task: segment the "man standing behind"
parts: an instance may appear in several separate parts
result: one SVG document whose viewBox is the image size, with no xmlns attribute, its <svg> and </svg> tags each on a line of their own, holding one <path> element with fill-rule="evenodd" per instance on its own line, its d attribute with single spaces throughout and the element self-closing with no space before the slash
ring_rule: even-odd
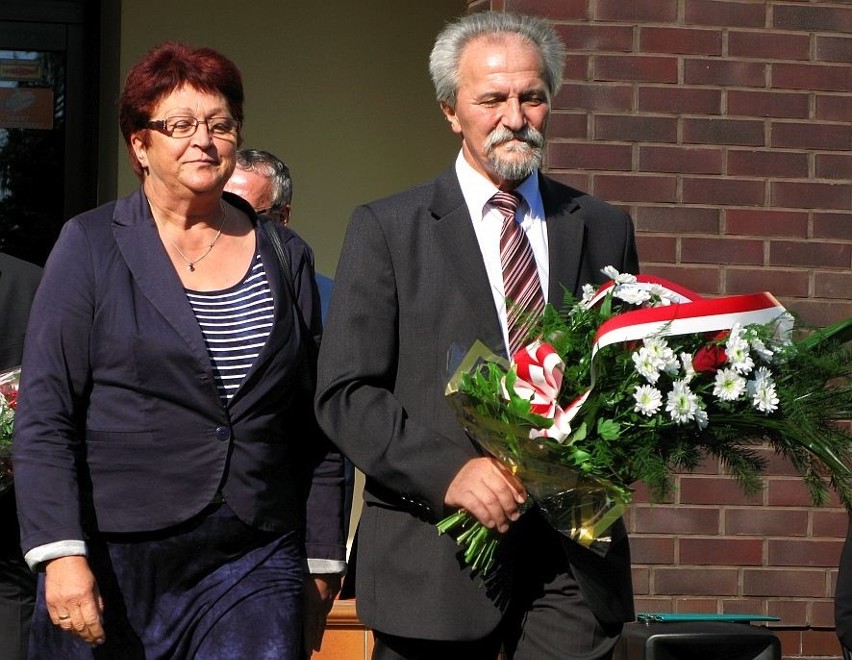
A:
<svg viewBox="0 0 852 660">
<path fill-rule="evenodd" d="M 283 225 L 289 225 L 292 197 L 292 181 L 289 169 L 285 163 L 269 152 L 258 149 L 242 149 L 237 152 L 236 167 L 224 190 L 238 195 L 248 202 L 258 214 L 262 214 Z"/>
<path fill-rule="evenodd" d="M 844 660 L 852 660 L 852 519 L 848 525 L 847 534 L 840 557 L 835 593 L 835 613 L 836 633 L 841 644 Z"/>
<path fill-rule="evenodd" d="M 239 195 L 251 205 L 259 215 L 264 215 L 281 224 L 288 225 L 291 217 L 293 187 L 289 168 L 286 164 L 270 152 L 258 149 L 243 149 L 238 151 L 235 170 L 225 187 L 226 191 Z M 333 279 L 319 273 L 314 274 L 320 297 L 323 324 L 325 323 Z"/>
<path fill-rule="evenodd" d="M 521 484 L 496 461 L 480 453 L 458 424 L 443 395 L 450 372 L 448 349 L 480 340 L 505 356 L 524 336 L 507 297 L 534 312 L 545 302 L 562 303 L 563 287 L 579 295 L 583 283 L 604 281 L 601 269 L 610 264 L 623 273 L 639 270 L 630 216 L 600 200 L 551 180 L 539 172 L 551 101 L 560 86 L 566 50 L 551 26 L 541 19 L 496 12 L 478 12 L 464 17 L 442 30 L 431 53 L 430 70 L 442 112 L 462 144 L 456 162 L 436 178 L 406 192 L 357 208 L 352 215 L 338 266 L 328 323 L 320 355 L 317 412 L 321 426 L 366 476 L 364 512 L 359 523 L 356 592 L 359 617 L 375 634 L 374 658 L 495 657 L 502 645 L 508 658 L 596 659 L 610 657 L 623 622 L 633 618 L 628 542 L 623 524 L 615 526 L 611 548 L 603 558 L 559 536 L 534 510 L 520 517 L 518 506 L 527 497 Z M 462 507 L 483 523 L 507 534 L 499 561 L 502 592 L 480 586 L 461 561 L 454 539 L 436 534 L 434 522 Z"/>
</svg>

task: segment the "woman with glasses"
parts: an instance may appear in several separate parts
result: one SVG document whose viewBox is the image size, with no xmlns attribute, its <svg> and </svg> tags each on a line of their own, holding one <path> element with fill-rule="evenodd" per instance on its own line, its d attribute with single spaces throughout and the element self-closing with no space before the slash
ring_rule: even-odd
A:
<svg viewBox="0 0 852 660">
<path fill-rule="evenodd" d="M 154 48 L 129 72 L 120 101 L 120 126 L 141 188 L 130 195 L 67 221 L 47 263 L 28 326 L 15 428 L 14 461 L 23 551 L 30 566 L 39 573 L 39 595 L 30 648 L 32 658 L 298 658 L 303 618 L 306 648 L 316 647 L 344 565 L 342 460 L 316 428 L 312 415 L 312 352 L 305 349 L 322 327 L 310 248 L 285 226 L 263 227 L 247 202 L 222 191 L 233 170 L 243 117 L 242 76 L 233 63 L 214 50 L 171 43 Z M 302 613 L 303 582 L 308 609 Z"/>
</svg>

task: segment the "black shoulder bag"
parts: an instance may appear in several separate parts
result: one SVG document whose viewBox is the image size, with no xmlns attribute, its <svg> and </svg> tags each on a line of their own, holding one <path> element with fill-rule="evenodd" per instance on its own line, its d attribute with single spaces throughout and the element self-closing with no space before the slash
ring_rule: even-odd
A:
<svg viewBox="0 0 852 660">
<path fill-rule="evenodd" d="M 321 336 L 313 335 L 304 318 L 298 304 L 294 286 L 292 270 L 289 258 L 278 233 L 271 220 L 259 216 L 259 221 L 273 247 L 277 257 L 281 279 L 288 294 L 300 329 L 300 334 L 307 359 L 307 374 L 309 390 L 311 396 L 316 389 L 316 371 L 320 340 Z"/>
</svg>

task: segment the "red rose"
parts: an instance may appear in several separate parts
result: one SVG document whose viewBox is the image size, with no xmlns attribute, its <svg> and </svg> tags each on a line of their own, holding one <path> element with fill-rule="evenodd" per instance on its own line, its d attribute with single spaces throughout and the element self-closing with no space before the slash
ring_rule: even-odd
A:
<svg viewBox="0 0 852 660">
<path fill-rule="evenodd" d="M 698 350 L 693 357 L 692 364 L 694 370 L 698 373 L 715 372 L 726 363 L 727 356 L 725 347 L 715 344 L 705 346 Z"/>
</svg>

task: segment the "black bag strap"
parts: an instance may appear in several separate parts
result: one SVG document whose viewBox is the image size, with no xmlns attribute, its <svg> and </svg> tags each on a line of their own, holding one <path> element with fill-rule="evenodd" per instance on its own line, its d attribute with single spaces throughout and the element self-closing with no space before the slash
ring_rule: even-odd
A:
<svg viewBox="0 0 852 660">
<path fill-rule="evenodd" d="M 311 334 L 297 301 L 293 280 L 292 270 L 289 258 L 278 233 L 271 220 L 263 217 L 259 217 L 259 221 L 263 229 L 266 233 L 272 245 L 279 263 L 281 278 L 289 294 L 290 299 L 300 323 L 302 330 L 306 332 L 308 336 Z"/>
</svg>

